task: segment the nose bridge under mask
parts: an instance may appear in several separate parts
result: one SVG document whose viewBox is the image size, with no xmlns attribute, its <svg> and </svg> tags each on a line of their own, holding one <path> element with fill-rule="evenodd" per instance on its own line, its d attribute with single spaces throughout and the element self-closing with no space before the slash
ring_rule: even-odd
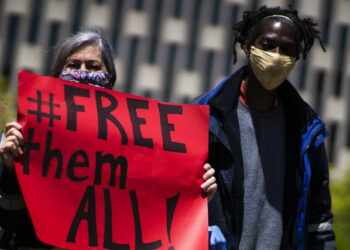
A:
<svg viewBox="0 0 350 250">
<path fill-rule="evenodd" d="M 285 80 L 292 69 L 295 63 L 295 58 L 285 55 L 278 53 L 265 51 L 257 48 L 251 45 L 249 60 L 250 64 L 255 76 L 263 86 L 265 89 L 271 90 L 277 87 Z"/>
</svg>

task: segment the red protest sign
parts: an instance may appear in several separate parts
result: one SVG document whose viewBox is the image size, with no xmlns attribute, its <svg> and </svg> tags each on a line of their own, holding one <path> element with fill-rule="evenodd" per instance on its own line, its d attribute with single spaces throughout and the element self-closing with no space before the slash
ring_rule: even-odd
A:
<svg viewBox="0 0 350 250">
<path fill-rule="evenodd" d="M 23 127 L 23 133 L 25 140 L 25 153 L 15 166 L 22 191 L 38 237 L 42 242 L 64 248 L 75 249 L 208 249 L 207 201 L 201 197 L 200 187 L 203 173 L 202 167 L 207 158 L 208 132 L 208 106 L 171 104 L 122 93 L 37 75 L 22 70 L 19 74 L 18 121 Z"/>
</svg>

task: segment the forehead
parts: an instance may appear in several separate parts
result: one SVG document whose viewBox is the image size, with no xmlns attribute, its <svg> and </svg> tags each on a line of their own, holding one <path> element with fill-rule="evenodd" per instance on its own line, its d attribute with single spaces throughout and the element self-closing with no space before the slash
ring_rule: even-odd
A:
<svg viewBox="0 0 350 250">
<path fill-rule="evenodd" d="M 69 58 L 86 58 L 90 59 L 101 60 L 101 52 L 97 45 L 86 45 L 77 49 Z"/>
<path fill-rule="evenodd" d="M 294 25 L 289 22 L 284 21 L 279 19 L 275 19 L 271 19 L 265 20 L 260 23 L 257 35 L 257 39 L 263 37 L 268 37 L 272 39 L 283 40 L 289 40 L 287 41 L 292 42 L 296 43 L 297 35 L 296 29 Z"/>
</svg>

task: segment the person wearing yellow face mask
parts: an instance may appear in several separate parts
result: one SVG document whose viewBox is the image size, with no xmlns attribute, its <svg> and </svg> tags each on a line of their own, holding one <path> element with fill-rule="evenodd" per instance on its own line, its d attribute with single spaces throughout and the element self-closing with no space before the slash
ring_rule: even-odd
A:
<svg viewBox="0 0 350 250">
<path fill-rule="evenodd" d="M 333 216 L 331 212 L 331 200 L 329 188 L 328 163 L 324 143 L 327 131 L 324 123 L 310 106 L 305 102 L 287 79 L 288 75 L 301 55 L 304 59 L 315 41 L 319 40 L 321 47 L 325 50 L 314 22 L 310 19 L 300 19 L 297 12 L 293 9 L 269 8 L 264 6 L 255 11 L 244 11 L 242 20 L 233 26 L 235 39 L 234 44 L 239 43 L 247 56 L 248 64 L 238 70 L 219 84 L 215 89 L 194 100 L 194 103 L 210 105 L 210 140 L 208 161 L 216 171 L 218 190 L 209 205 L 209 223 L 214 229 L 210 236 L 210 249 L 334 249 L 335 236 L 332 227 Z M 234 48 L 234 61 L 236 61 L 236 52 Z"/>
<path fill-rule="evenodd" d="M 250 54 L 249 59 L 251 68 L 255 76 L 264 88 L 268 90 L 272 90 L 278 87 L 286 78 L 290 72 L 293 68 L 295 63 L 295 58 L 285 55 L 279 53 L 269 52 L 259 49 L 253 46 L 251 46 Z"/>
</svg>

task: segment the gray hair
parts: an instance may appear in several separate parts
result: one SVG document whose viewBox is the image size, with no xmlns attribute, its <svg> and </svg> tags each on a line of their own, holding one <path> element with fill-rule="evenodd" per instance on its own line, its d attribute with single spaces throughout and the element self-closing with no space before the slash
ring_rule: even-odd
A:
<svg viewBox="0 0 350 250">
<path fill-rule="evenodd" d="M 103 38 L 99 29 L 93 28 L 95 29 L 84 30 L 79 32 L 63 41 L 59 46 L 57 52 L 57 56 L 51 75 L 58 78 L 66 63 L 67 59 L 79 49 L 85 46 L 90 45 L 96 45 L 100 49 L 103 61 L 106 67 L 107 71 L 111 76 L 110 80 L 110 84 L 109 88 L 112 89 L 116 81 L 117 76 L 114 61 L 112 54 L 112 50 L 109 44 L 105 38 Z"/>
</svg>

